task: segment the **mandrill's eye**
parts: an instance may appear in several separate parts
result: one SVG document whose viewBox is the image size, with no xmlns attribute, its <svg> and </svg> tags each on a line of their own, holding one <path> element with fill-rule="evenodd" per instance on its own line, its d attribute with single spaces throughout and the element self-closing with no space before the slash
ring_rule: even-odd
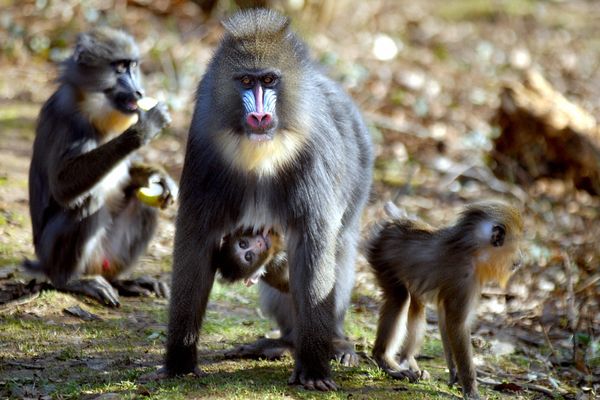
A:
<svg viewBox="0 0 600 400">
<path fill-rule="evenodd" d="M 127 73 L 128 65 L 127 61 L 118 61 L 113 64 L 115 71 L 119 74 Z"/>
<path fill-rule="evenodd" d="M 244 75 L 240 80 L 243 86 L 248 88 L 252 86 L 253 84 L 253 80 L 250 76 Z"/>
<path fill-rule="evenodd" d="M 267 75 L 262 78 L 262 80 L 263 84 L 268 87 L 271 86 L 275 85 L 275 84 L 277 81 L 277 77 L 272 75 Z"/>
</svg>

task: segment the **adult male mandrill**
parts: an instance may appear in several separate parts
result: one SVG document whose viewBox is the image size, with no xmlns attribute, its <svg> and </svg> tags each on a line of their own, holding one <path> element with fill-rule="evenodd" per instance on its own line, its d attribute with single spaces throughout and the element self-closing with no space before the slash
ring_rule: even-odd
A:
<svg viewBox="0 0 600 400">
<path fill-rule="evenodd" d="M 416 380 L 427 375 L 426 371 L 421 371 L 416 362 L 415 357 L 422 342 L 425 324 L 425 303 L 437 304 L 439 315 L 439 326 L 450 375 L 450 384 L 460 381 L 465 399 L 478 399 L 476 376 L 471 350 L 469 318 L 475 309 L 483 284 L 494 281 L 505 285 L 518 258 L 518 246 L 523 232 L 523 223 L 519 211 L 510 205 L 498 202 L 483 202 L 466 207 L 454 225 L 439 229 L 435 229 L 422 222 L 399 217 L 390 204 L 386 205 L 386 212 L 395 214 L 393 220 L 384 222 L 367 244 L 367 258 L 383 291 L 383 297 L 373 355 L 379 366 L 394 378 Z"/>
<path fill-rule="evenodd" d="M 196 106 L 190 130 L 181 182 L 180 209 L 176 227 L 172 289 L 167 344 L 166 365 L 157 377 L 189 373 L 202 374 L 197 368 L 197 348 L 198 334 L 217 270 L 223 268 L 214 257 L 224 236 L 242 229 L 260 230 L 267 226 L 285 238 L 285 247 L 288 255 L 290 296 L 283 298 L 261 292 L 262 300 L 288 312 L 278 323 L 293 333 L 296 364 L 290 382 L 300 383 L 309 389 L 332 390 L 337 388 L 331 377 L 329 360 L 337 356 L 336 351 L 353 352 L 352 346 L 333 346 L 334 340 L 344 340 L 343 322 L 354 280 L 354 268 L 360 216 L 370 191 L 372 162 L 372 151 L 369 133 L 356 107 L 338 85 L 324 75 L 308 54 L 306 46 L 289 28 L 288 19 L 273 11 L 259 9 L 239 12 L 223 24 L 226 32 L 198 88 Z"/>
</svg>

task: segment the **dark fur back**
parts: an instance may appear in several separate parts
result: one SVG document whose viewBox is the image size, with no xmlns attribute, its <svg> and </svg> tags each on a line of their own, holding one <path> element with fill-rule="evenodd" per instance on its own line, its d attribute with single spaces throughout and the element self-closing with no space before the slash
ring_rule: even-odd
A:
<svg viewBox="0 0 600 400">
<path fill-rule="evenodd" d="M 397 275 L 398 269 L 403 269 L 410 266 L 404 265 L 401 256 L 396 256 L 396 254 L 403 254 L 406 247 L 411 246 L 408 240 L 417 245 L 420 243 L 430 240 L 434 234 L 431 229 L 417 225 L 414 221 L 406 220 L 392 220 L 383 222 L 371 235 L 367 242 L 365 247 L 367 259 L 373 270 L 379 284 L 384 287 L 394 286 L 398 284 L 398 279 Z"/>
</svg>

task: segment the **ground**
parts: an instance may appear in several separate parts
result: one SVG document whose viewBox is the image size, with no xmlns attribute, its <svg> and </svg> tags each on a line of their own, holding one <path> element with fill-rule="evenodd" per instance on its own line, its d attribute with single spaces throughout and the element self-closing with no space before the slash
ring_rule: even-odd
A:
<svg viewBox="0 0 600 400">
<path fill-rule="evenodd" d="M 364 227 L 383 217 L 382 206 L 389 198 L 435 226 L 450 222 L 464 203 L 482 198 L 504 198 L 524 210 L 526 231 L 524 264 L 505 288 L 486 287 L 473 327 L 476 361 L 480 378 L 503 385 L 481 384 L 486 398 L 592 398 L 599 392 L 600 261 L 598 247 L 600 200 L 557 180 L 545 179 L 524 187 L 491 178 L 489 157 L 497 131 L 493 119 L 503 81 L 520 79 L 523 70 L 536 67 L 562 92 L 597 117 L 600 111 L 600 43 L 596 35 L 600 5 L 591 1 L 379 1 L 355 2 L 344 0 L 334 14 L 312 21 L 318 10 L 291 11 L 296 27 L 307 40 L 316 56 L 353 97 L 362 109 L 373 136 L 377 157 L 372 199 L 364 215 Z M 227 360 L 223 350 L 269 333 L 274 326 L 259 314 L 256 292 L 241 285 L 215 285 L 199 343 L 201 367 L 209 376 L 199 379 L 189 377 L 144 384 L 138 378 L 162 363 L 168 301 L 155 298 L 124 298 L 119 309 L 109 309 L 87 299 L 50 290 L 30 295 L 24 287 L 21 299 L 7 302 L 6 294 L 18 284 L 30 282 L 17 266 L 25 257 L 33 258 L 28 210 L 27 176 L 37 112 L 52 90 L 57 66 L 51 62 L 64 57 L 77 32 L 100 20 L 130 28 L 147 55 L 143 62 L 148 92 L 167 100 L 175 120 L 171 128 L 144 151 L 146 158 L 163 164 L 177 178 L 181 170 L 194 88 L 219 37 L 218 17 L 228 9 L 224 5 L 207 21 L 191 3 L 161 10 L 130 2 L 72 4 L 67 1 L 8 3 L 0 38 L 0 301 L 0 398 L 272 398 L 447 399 L 460 397 L 459 389 L 446 386 L 447 374 L 433 312 L 428 313 L 427 337 L 420 362 L 432 375 L 431 381 L 414 384 L 391 380 L 378 370 L 369 355 L 373 344 L 379 300 L 378 290 L 362 256 L 357 261 L 357 283 L 347 321 L 347 332 L 363 359 L 356 369 L 334 365 L 334 378 L 342 389 L 335 393 L 312 393 L 286 383 L 294 365 L 291 356 L 275 362 Z M 151 274 L 169 279 L 176 207 L 162 212 L 158 232 L 133 275 Z"/>
</svg>

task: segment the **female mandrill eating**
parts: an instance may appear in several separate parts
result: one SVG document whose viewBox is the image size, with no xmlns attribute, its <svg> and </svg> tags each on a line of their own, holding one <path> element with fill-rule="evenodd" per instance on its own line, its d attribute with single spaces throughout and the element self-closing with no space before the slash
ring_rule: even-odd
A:
<svg viewBox="0 0 600 400">
<path fill-rule="evenodd" d="M 488 282 L 496 282 L 504 286 L 518 262 L 519 256 L 518 246 L 523 230 L 522 217 L 516 208 L 500 202 L 485 202 L 466 206 L 453 226 L 435 229 L 422 222 L 401 218 L 397 208 L 390 203 L 386 204 L 386 211 L 394 218 L 383 223 L 367 243 L 367 258 L 383 291 L 383 303 L 381 307 L 373 355 L 379 366 L 391 376 L 398 379 L 407 378 L 412 381 L 426 377 L 428 372 L 419 370 L 415 357 L 422 342 L 425 325 L 425 303 L 431 303 L 437 306 L 439 313 L 439 327 L 450 376 L 449 384 L 460 382 L 464 397 L 468 399 L 478 399 L 475 367 L 472 360 L 472 354 L 469 322 L 474 311 L 483 285 Z"/>
<path fill-rule="evenodd" d="M 143 277 L 133 280 L 121 280 L 122 274 L 132 268 L 146 249 L 156 228 L 158 214 L 155 205 L 163 208 L 173 203 L 178 191 L 177 185 L 161 168 L 136 162 L 138 150 L 156 137 L 171 121 L 166 104 L 145 99 L 139 68 L 139 52 L 133 37 L 122 31 L 101 27 L 79 35 L 73 54 L 63 63 L 58 87 L 42 108 L 39 115 L 29 174 L 29 197 L 36 261 L 26 261 L 23 265 L 28 272 L 46 276 L 57 289 L 88 295 L 110 306 L 119 306 L 119 294 L 141 295 L 153 292 L 160 296 L 168 296 L 169 290 L 166 284 L 151 277 Z M 152 185 L 160 187 L 156 195 L 144 194 Z"/>
</svg>

